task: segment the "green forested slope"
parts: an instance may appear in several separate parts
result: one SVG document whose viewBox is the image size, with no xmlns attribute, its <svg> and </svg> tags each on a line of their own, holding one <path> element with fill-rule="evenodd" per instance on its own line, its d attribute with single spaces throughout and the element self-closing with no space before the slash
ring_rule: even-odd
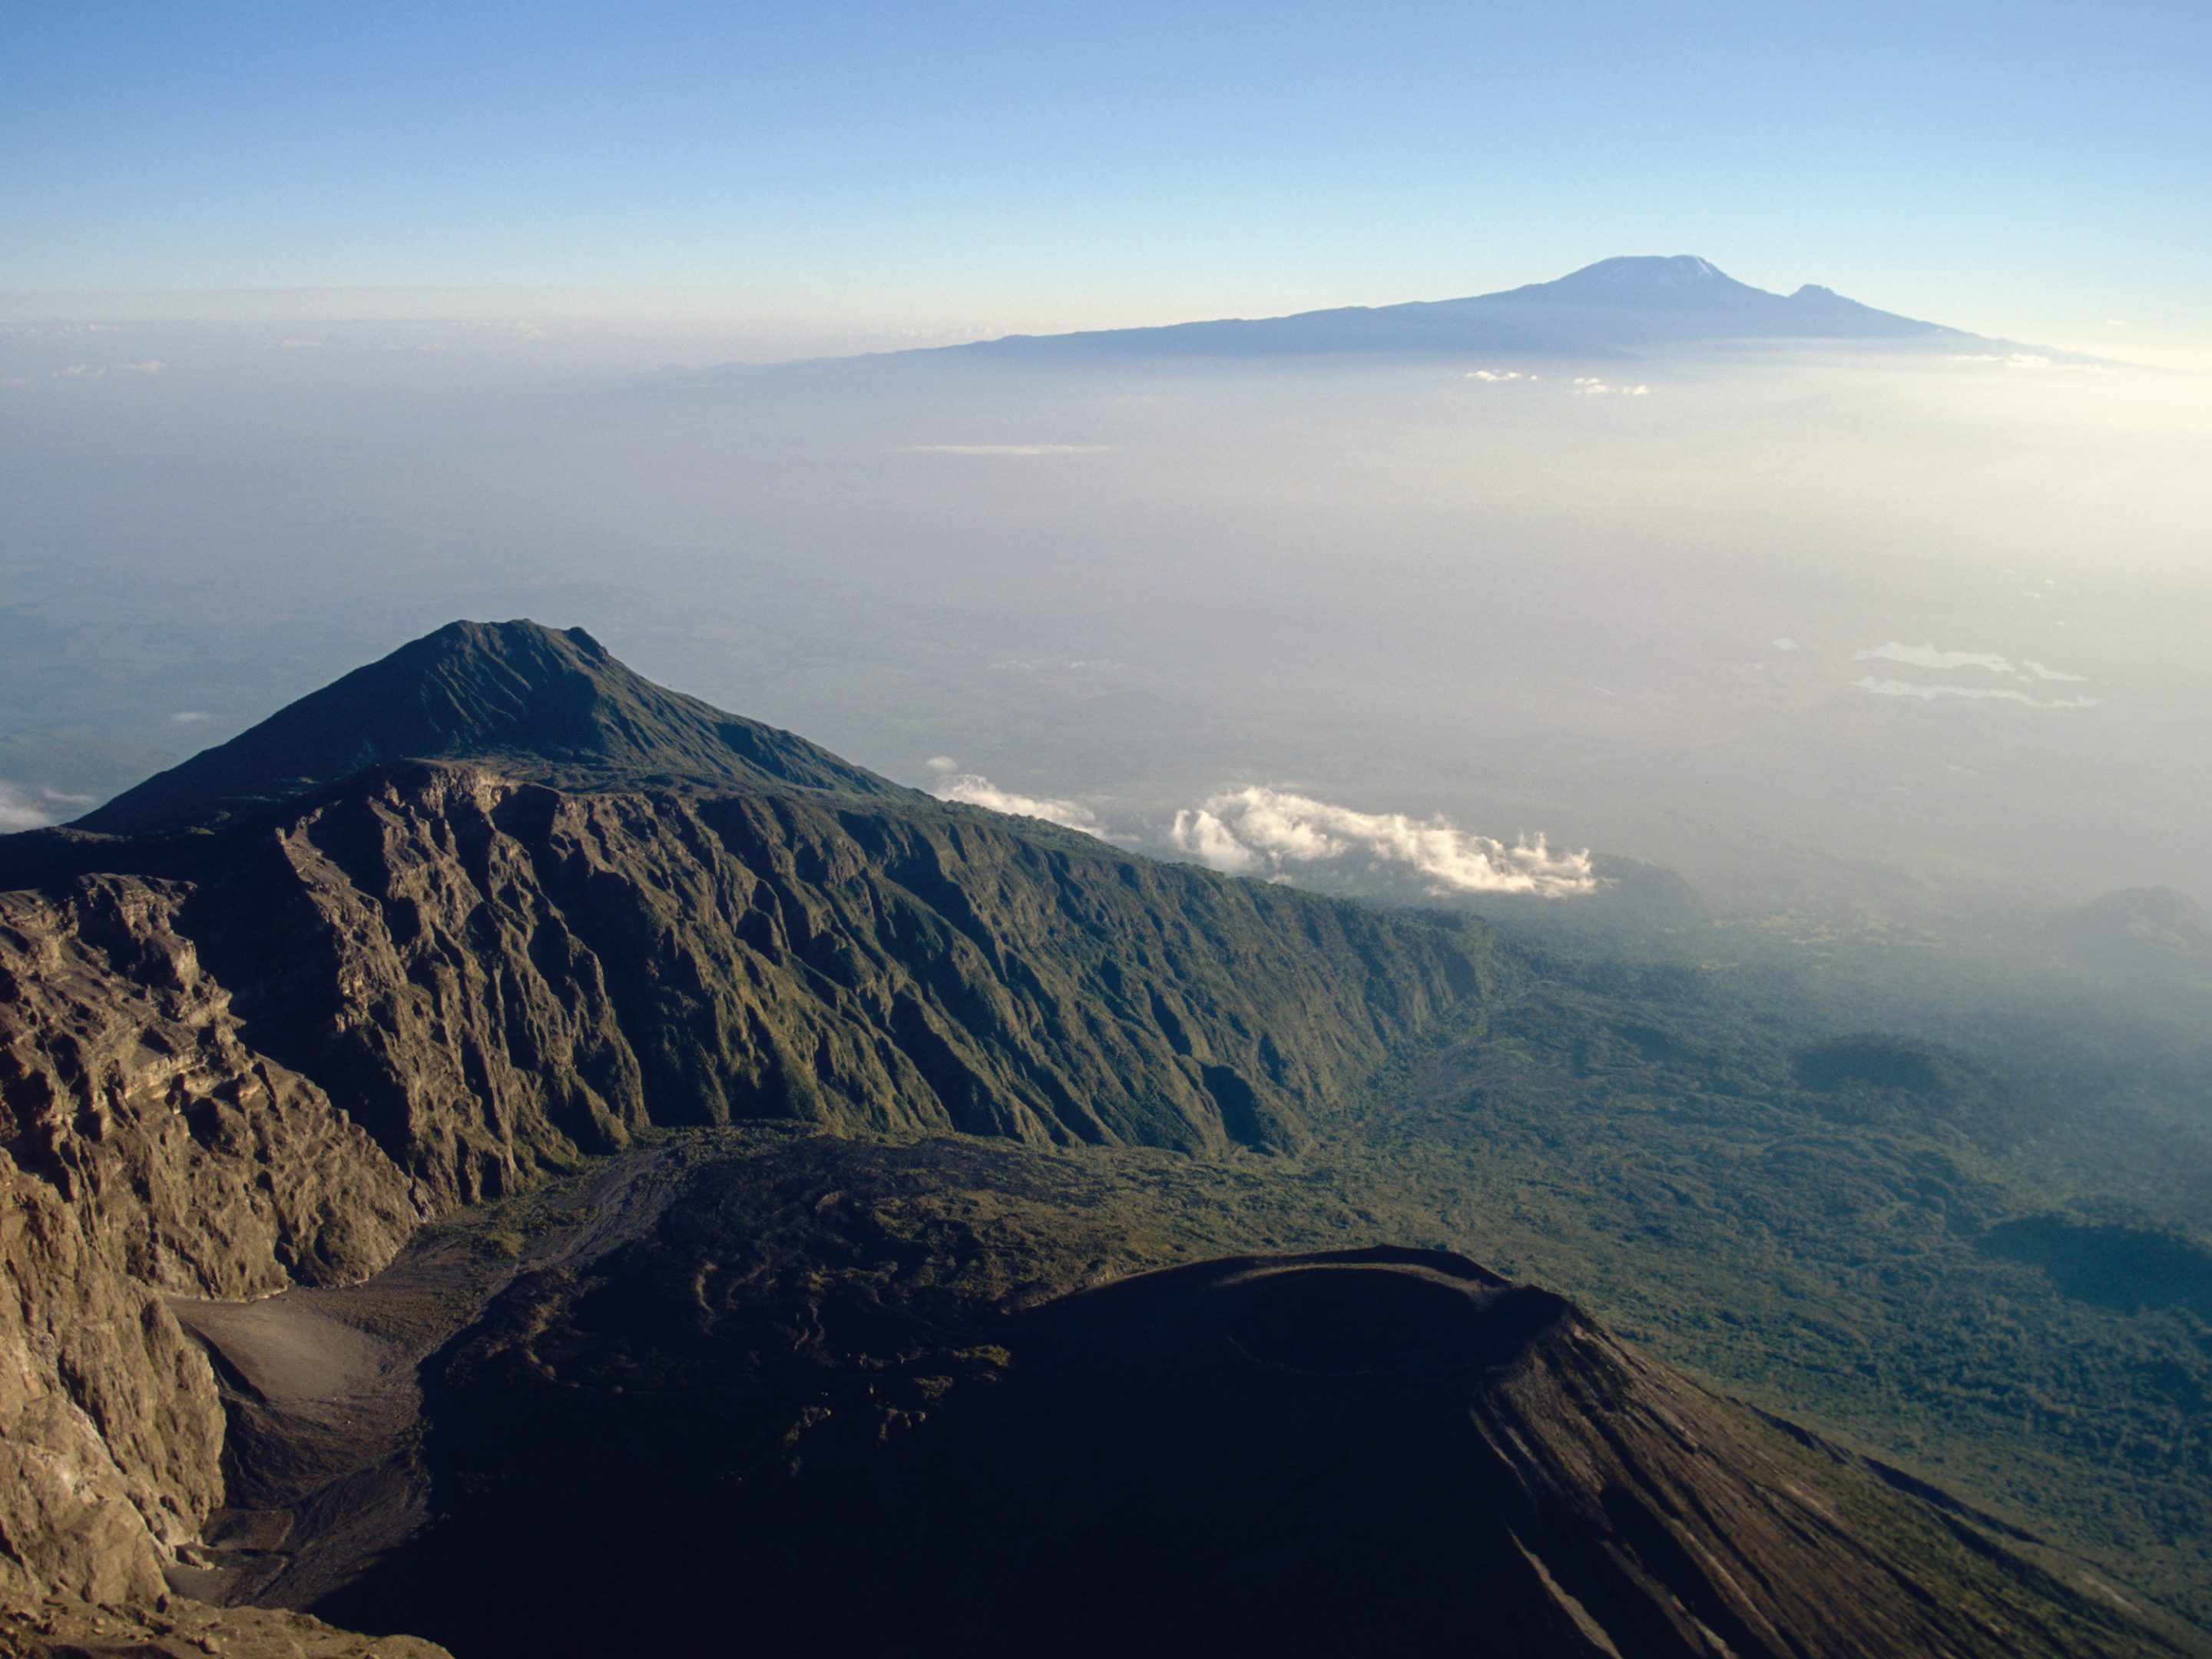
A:
<svg viewBox="0 0 2212 1659">
<path fill-rule="evenodd" d="M 2090 1067 L 2051 1055 L 2014 1074 L 1923 1039 L 1832 1031 L 1855 1012 L 1751 972 L 1553 963 L 1475 1012 L 1441 1048 L 1402 1061 L 1327 1131 L 1310 1163 L 1407 1240 L 1438 1243 L 1574 1295 L 1663 1357 L 1836 1431 L 2100 1558 L 2117 1577 L 2154 1591 L 2202 1625 L 2212 1613 L 2212 1133 L 2164 1120 L 2144 1103 L 2083 1093 Z"/>
</svg>

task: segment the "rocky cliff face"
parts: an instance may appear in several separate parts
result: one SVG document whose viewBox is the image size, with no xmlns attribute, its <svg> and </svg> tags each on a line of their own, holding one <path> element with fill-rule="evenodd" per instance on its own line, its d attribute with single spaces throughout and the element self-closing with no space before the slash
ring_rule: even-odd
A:
<svg viewBox="0 0 2212 1659">
<path fill-rule="evenodd" d="M 401 1174 L 317 1087 L 241 1042 L 228 997 L 174 926 L 182 890 L 128 878 L 93 878 L 54 894 L 0 894 L 0 1255 L 12 1293 L 0 1306 L 0 1571 L 110 1602 L 161 1593 L 161 1567 L 219 1498 L 222 1417 L 208 1363 L 167 1312 L 161 1293 L 239 1297 L 374 1272 L 420 1218 Z"/>
<path fill-rule="evenodd" d="M 443 629 L 64 830 L 0 842 L 0 1654 L 213 1650 L 362 1654 L 367 1641 L 275 1613 L 161 1613 L 171 1583 L 227 1594 L 195 1540 L 228 1498 L 214 1541 L 301 1601 L 499 1651 L 725 1650 L 737 1626 L 781 1650 L 1158 1651 L 1275 1645 L 1454 1651 L 1479 1626 L 1515 1650 L 1601 1655 L 2141 1652 L 2147 1645 L 2069 1591 L 1946 1547 L 1923 1516 L 1833 1488 L 1744 1413 L 1644 1364 L 1559 1301 L 1444 1256 L 1255 1260 L 1290 1223 L 1333 1243 L 1349 1224 L 1325 1195 L 1254 1174 L 1407 1044 L 1492 988 L 1501 971 L 1480 925 L 1389 914 L 1139 858 L 1060 829 L 929 800 L 781 734 L 646 684 L 584 636 L 513 624 Z M 657 1129 L 783 1125 L 685 1136 L 592 1172 L 556 1249 L 522 1224 L 516 1258 L 441 1231 L 361 1293 L 331 1290 L 378 1273 L 424 1219 L 532 1188 Z M 377 1483 L 435 1463 L 450 1524 L 405 1543 L 426 1510 Z M 699 1560 L 743 1562 L 751 1596 L 734 1612 Z M 1236 1258 L 1086 1289 L 1227 1247 Z"/>
<path fill-rule="evenodd" d="M 373 1273 L 422 1217 L 523 1188 L 658 1126 L 781 1119 L 850 1133 L 963 1132 L 1033 1143 L 1268 1150 L 1296 1144 L 1309 1111 L 1350 1087 L 1493 972 L 1480 931 L 1395 917 L 1133 857 L 1087 839 L 902 792 L 805 744 L 639 682 L 588 641 L 514 625 L 441 634 L 330 689 L 313 720 L 292 711 L 94 817 L 145 834 L 13 837 L 0 869 L 40 886 L 0 896 L 0 1123 L 8 1268 L 21 1295 L 0 1312 L 9 1474 L 0 1549 L 23 1575 L 99 1597 L 143 1591 L 220 1496 L 221 1419 L 209 1367 L 161 1305 L 161 1293 L 243 1297 Z M 317 775 L 414 740 L 498 747 L 496 762 L 382 760 L 330 784 Z M 562 790 L 521 774 L 604 784 Z"/>
<path fill-rule="evenodd" d="M 934 802 L 892 809 L 793 794 L 563 793 L 471 767 L 386 768 L 284 817 L 201 879 L 180 918 L 234 991 L 253 1039 L 343 1098 L 389 1155 L 441 1199 L 471 1202 L 623 1144 L 641 1126 L 781 1118 L 854 1132 L 962 1131 L 1033 1142 L 1165 1146 L 1195 1152 L 1292 1145 L 1306 1110 L 1361 1080 L 1389 1048 L 1480 988 L 1490 970 L 1482 935 L 1140 860 L 1074 837 Z"/>
</svg>

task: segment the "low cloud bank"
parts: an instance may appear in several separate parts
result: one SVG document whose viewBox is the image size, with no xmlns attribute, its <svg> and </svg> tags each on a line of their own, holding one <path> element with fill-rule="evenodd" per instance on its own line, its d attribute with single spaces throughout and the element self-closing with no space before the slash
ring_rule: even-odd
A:
<svg viewBox="0 0 2212 1659">
<path fill-rule="evenodd" d="M 1915 646 L 1893 641 L 1855 653 L 1854 660 L 1885 660 L 1930 670 L 1951 670 L 1971 667 L 2001 673 L 2016 672 L 2008 659 L 1996 653 L 1938 649 L 1932 645 Z"/>
<path fill-rule="evenodd" d="M 1033 797 L 1000 788 L 981 775 L 954 771 L 957 763 L 944 756 L 932 758 L 930 767 L 941 774 L 931 791 L 939 799 L 1007 814 L 1034 817 L 1103 839 L 1105 833 L 1093 813 L 1073 800 Z"/>
<path fill-rule="evenodd" d="M 1423 822 L 1400 813 L 1366 813 L 1304 796 L 1260 786 L 1213 795 L 1201 808 L 1178 811 L 1169 838 L 1176 849 L 1225 873 L 1253 873 L 1363 859 L 1373 866 L 1407 871 L 1422 880 L 1432 893 L 1508 893 L 1561 898 L 1591 892 L 1599 885 L 1588 850 L 1553 853 L 1541 836 L 1520 837 L 1513 845 L 1457 829 L 1440 816 Z"/>
<path fill-rule="evenodd" d="M 1541 835 L 1520 836 L 1513 844 L 1461 830 L 1441 816 L 1420 821 L 1401 813 L 1367 813 L 1294 793 L 1256 786 L 1215 793 L 1199 807 L 1177 811 L 1167 838 L 1172 849 L 1224 873 L 1281 875 L 1295 869 L 1363 864 L 1371 873 L 1402 879 L 1410 876 L 1432 895 L 1514 894 L 1553 898 L 1594 893 L 1601 884 L 1587 849 L 1554 852 Z M 1146 837 L 1109 830 L 1091 810 L 1077 800 L 1031 796 L 1001 788 L 980 774 L 961 771 L 950 756 L 930 758 L 936 798 L 994 811 L 1034 817 L 1107 841 L 1135 846 Z"/>
<path fill-rule="evenodd" d="M 1852 683 L 1856 688 L 1882 696 L 1917 698 L 1929 702 L 1944 696 L 1978 701 L 2008 701 L 2039 708 L 2086 708 L 2098 706 L 2101 700 L 2094 697 L 2037 699 L 2025 691 L 2009 687 L 1971 686 L 1908 682 L 1893 679 L 1880 680 L 1869 675 Z"/>
<path fill-rule="evenodd" d="M 58 822 L 58 816 L 47 809 L 33 793 L 0 780 L 0 834 L 45 827 Z"/>
<path fill-rule="evenodd" d="M 54 371 L 54 378 L 60 380 L 98 380 L 121 375 L 154 375 L 164 372 L 167 365 L 160 360 L 149 360 L 140 362 L 123 364 L 104 364 L 75 363 Z"/>
<path fill-rule="evenodd" d="M 1942 649 L 1931 645 L 1910 645 L 1894 641 L 1856 653 L 1852 660 L 1889 662 L 1930 671 L 1974 670 L 2027 682 L 2089 683 L 2089 677 L 2055 669 L 2036 660 L 2022 659 L 2019 663 L 1996 653 Z M 2043 700 L 2017 688 L 1877 678 L 1870 674 L 1851 683 L 1856 688 L 1878 695 L 1933 701 L 1946 696 L 1979 701 L 2004 701 L 2043 708 L 2095 708 L 2102 699 L 2087 696 Z"/>
</svg>

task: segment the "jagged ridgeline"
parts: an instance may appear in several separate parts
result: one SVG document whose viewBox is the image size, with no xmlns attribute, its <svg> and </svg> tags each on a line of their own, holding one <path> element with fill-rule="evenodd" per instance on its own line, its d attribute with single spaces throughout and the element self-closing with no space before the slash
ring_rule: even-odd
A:
<svg viewBox="0 0 2212 1659">
<path fill-rule="evenodd" d="M 1366 910 L 1140 858 L 1050 826 L 947 804 L 894 785 L 800 739 L 652 685 L 583 635 L 520 623 L 453 625 L 339 681 L 24 850 L 190 882 L 155 906 L 225 990 L 252 1047 L 324 1087 L 435 1200 L 477 1199 L 623 1144 L 641 1126 L 778 1117 L 870 1132 L 954 1129 L 1041 1143 L 1142 1144 L 1195 1151 L 1295 1144 L 1305 1112 L 1370 1071 L 1390 1044 L 1482 987 L 1491 956 L 1477 927 Z"/>
<path fill-rule="evenodd" d="M 846 1132 L 964 1131 L 1039 1144 L 1133 1144 L 1204 1152 L 1291 1146 L 1309 1115 L 1456 1001 L 1481 994 L 1492 962 L 1480 929 L 1399 917 L 1143 859 L 1047 825 L 933 801 L 788 735 L 651 685 L 583 635 L 518 622 L 441 629 L 60 830 L 0 837 L 0 1141 L 7 1150 L 6 1267 L 24 1296 L 0 1311 L 0 1338 L 26 1355 L 23 1387 L 2 1390 L 0 1532 L 32 1578 L 101 1597 L 158 1593 L 158 1565 L 218 1500 L 219 1402 L 155 1293 L 243 1297 L 374 1273 L 422 1218 L 622 1148 L 643 1127 L 788 1119 Z"/>
<path fill-rule="evenodd" d="M 637 678 L 586 636 L 519 623 L 443 629 L 65 827 L 0 840 L 0 1655 L 199 1650 L 393 1659 L 436 1651 L 408 1638 L 360 1638 L 250 1600 L 438 1637 L 465 1654 L 720 1650 L 748 1632 L 764 1652 L 1182 1651 L 1359 1648 L 1589 1654 L 2141 1654 L 2165 1648 L 2089 1590 L 2042 1572 L 1963 1510 L 1938 1512 L 1630 1354 L 1564 1303 L 1436 1253 L 1339 1251 L 1378 1219 L 1285 1157 L 1413 1042 L 1508 988 L 1480 923 L 1391 913 L 1146 859 L 1054 826 L 940 802 Z M 1939 1076 L 1942 1057 L 1850 1038 L 1803 1052 L 1802 1085 L 1861 1115 Z M 1124 1626 L 1130 1584 L 1170 1587 Z M 427 1219 L 545 1187 L 440 1229 Z"/>
</svg>

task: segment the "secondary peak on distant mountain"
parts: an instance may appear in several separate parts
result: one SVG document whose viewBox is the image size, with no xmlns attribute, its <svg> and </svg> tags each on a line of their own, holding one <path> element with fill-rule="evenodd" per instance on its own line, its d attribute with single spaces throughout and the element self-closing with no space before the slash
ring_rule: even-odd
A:
<svg viewBox="0 0 2212 1659">
<path fill-rule="evenodd" d="M 938 351 L 1043 362 L 1143 359 L 1302 356 L 1332 355 L 1481 356 L 1500 359 L 1587 359 L 1729 344 L 1808 343 L 1952 349 L 1978 337 L 1868 307 L 1814 284 L 1785 296 L 1739 282 L 1700 256 L 1680 255 L 1608 258 L 1552 281 L 1468 298 L 1322 310 L 1272 319 L 1231 319 L 1045 337 L 1018 336 Z"/>
<path fill-rule="evenodd" d="M 556 630 L 526 619 L 495 623 L 456 621 L 299 700 L 246 732 L 131 789 L 77 821 L 80 830 L 129 835 L 195 827 L 295 795 L 377 764 L 400 760 L 489 760 L 518 775 L 577 787 L 603 781 L 668 779 L 738 787 L 793 787 L 874 795 L 904 793 L 896 786 L 795 736 L 656 685 L 622 664 L 582 629 Z"/>
</svg>

